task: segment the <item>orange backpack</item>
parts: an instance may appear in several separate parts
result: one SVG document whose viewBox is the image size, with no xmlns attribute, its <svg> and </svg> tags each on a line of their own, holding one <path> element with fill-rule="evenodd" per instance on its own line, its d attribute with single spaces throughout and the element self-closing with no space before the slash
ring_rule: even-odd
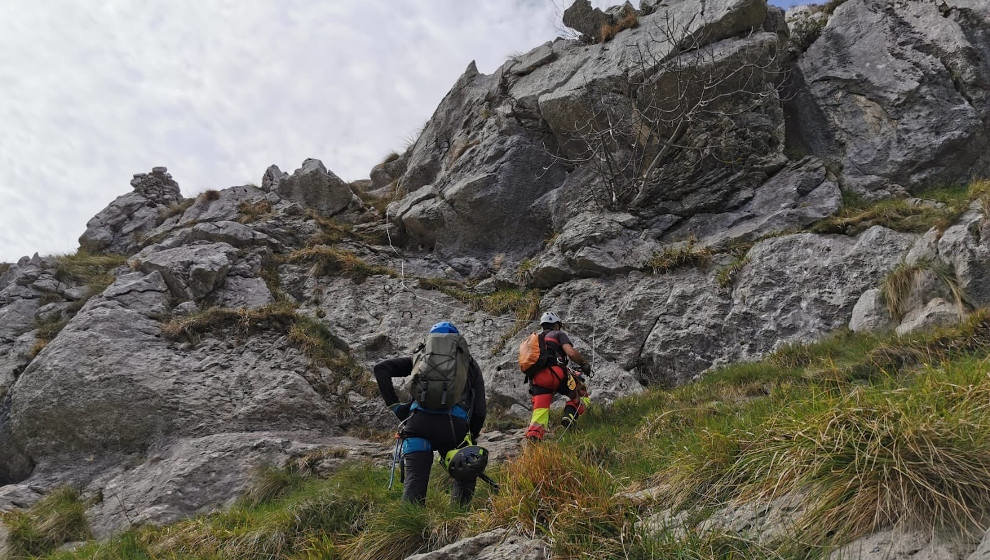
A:
<svg viewBox="0 0 990 560">
<path fill-rule="evenodd" d="M 520 369 L 526 376 L 528 381 L 532 376 L 552 363 L 554 356 L 547 348 L 544 340 L 545 332 L 534 332 L 522 341 L 519 347 L 519 356 L 518 360 Z"/>
</svg>

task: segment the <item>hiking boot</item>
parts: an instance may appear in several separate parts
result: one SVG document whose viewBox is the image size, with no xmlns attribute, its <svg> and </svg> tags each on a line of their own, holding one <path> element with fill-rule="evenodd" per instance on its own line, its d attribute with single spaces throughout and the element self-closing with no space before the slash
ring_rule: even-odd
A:
<svg viewBox="0 0 990 560">
<path fill-rule="evenodd" d="M 546 434 L 546 429 L 542 425 L 536 424 L 531 424 L 527 430 L 524 437 L 528 440 L 532 442 L 538 442 L 543 440 Z"/>
</svg>

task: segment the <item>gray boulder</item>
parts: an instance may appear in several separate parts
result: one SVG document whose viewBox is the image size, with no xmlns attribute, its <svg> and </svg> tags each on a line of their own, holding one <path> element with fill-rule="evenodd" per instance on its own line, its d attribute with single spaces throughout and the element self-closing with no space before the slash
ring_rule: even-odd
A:
<svg viewBox="0 0 990 560">
<path fill-rule="evenodd" d="M 990 241 L 990 227 L 978 204 L 974 204 L 973 208 L 959 219 L 957 223 L 947 229 L 938 240 L 937 249 L 939 259 L 951 265 L 955 274 L 956 281 L 965 294 L 969 303 L 977 307 L 990 305 Z"/>
<path fill-rule="evenodd" d="M 270 432 L 232 432 L 180 439 L 161 447 L 153 447 L 146 452 L 146 460 L 134 468 L 120 467 L 109 470 L 86 485 L 86 493 L 102 495 L 102 500 L 89 508 L 86 513 L 95 538 L 106 538 L 131 526 L 145 524 L 162 525 L 231 505 L 245 491 L 255 472 L 261 466 L 282 467 L 293 457 L 336 443 L 334 439 L 311 432 L 274 433 Z"/>
<path fill-rule="evenodd" d="M 432 552 L 409 556 L 405 560 L 545 560 L 550 552 L 550 546 L 543 540 L 524 536 L 506 529 L 496 529 L 470 538 L 463 539 Z"/>
<path fill-rule="evenodd" d="M 893 320 L 888 310 L 880 289 L 872 288 L 863 293 L 853 308 L 848 328 L 854 332 L 878 332 L 888 330 L 893 326 Z"/>
<path fill-rule="evenodd" d="M 87 229 L 79 239 L 81 248 L 88 251 L 130 254 L 139 248 L 144 235 L 159 225 L 171 205 L 177 204 L 183 200 L 178 185 L 164 167 L 155 167 L 150 174 L 136 174 L 130 183 L 134 191 L 119 197 L 87 223 Z"/>
<path fill-rule="evenodd" d="M 277 181 L 273 181 L 269 187 L 283 199 L 293 201 L 307 208 L 311 208 L 320 215 L 331 216 L 345 210 L 352 202 L 354 195 L 346 183 L 326 168 L 320 160 L 314 159 L 308 159 L 290 176 L 281 178 Z"/>
<path fill-rule="evenodd" d="M 154 245 L 135 255 L 134 260 L 145 273 L 159 272 L 169 287 L 174 297 L 184 300 L 190 299 L 199 300 L 212 293 L 222 285 L 231 266 L 237 256 L 237 249 L 227 243 L 206 243 L 159 250 Z"/>
<path fill-rule="evenodd" d="M 988 141 L 990 62 L 978 53 L 987 47 L 979 42 L 986 22 L 975 21 L 958 10 L 941 10 L 936 3 L 911 1 L 894 3 L 883 0 L 848 0 L 837 8 L 818 38 L 798 60 L 798 70 L 806 82 L 812 103 L 805 103 L 796 117 L 809 132 L 806 138 L 813 153 L 841 167 L 850 189 L 867 192 L 885 188 L 892 183 L 914 188 L 920 185 L 954 183 L 990 173 L 990 153 L 985 148 Z M 813 129 L 830 129 L 834 138 L 826 138 Z"/>
<path fill-rule="evenodd" d="M 898 335 L 904 335 L 916 331 L 929 329 L 938 326 L 953 324 L 959 322 L 965 314 L 959 305 L 947 301 L 941 298 L 934 298 L 922 307 L 909 311 L 895 330 Z"/>
<path fill-rule="evenodd" d="M 136 284 L 131 277 L 119 279 L 105 294 L 90 301 L 34 361 L 23 371 L 9 395 L 8 417 L 0 425 L 0 440 L 7 433 L 16 449 L 40 465 L 74 464 L 78 457 L 99 451 L 100 456 L 139 453 L 154 443 L 181 437 L 235 431 L 314 429 L 334 434 L 349 406 L 344 395 L 335 395 L 326 387 L 325 372 L 314 366 L 278 332 L 261 332 L 238 342 L 208 337 L 196 346 L 182 346 L 162 339 L 160 324 L 147 316 L 151 297 L 159 298 L 157 305 L 166 305 L 173 296 L 158 283 L 159 291 L 149 290 L 139 298 L 127 287 Z M 9 459 L 0 456 L 0 472 Z M 154 278 L 147 278 L 146 285 L 155 285 Z"/>
<path fill-rule="evenodd" d="M 400 178 L 405 173 L 408 162 L 408 154 L 399 155 L 394 153 L 384 161 L 372 168 L 370 173 L 371 185 L 371 190 L 378 190 L 388 186 Z"/>
</svg>

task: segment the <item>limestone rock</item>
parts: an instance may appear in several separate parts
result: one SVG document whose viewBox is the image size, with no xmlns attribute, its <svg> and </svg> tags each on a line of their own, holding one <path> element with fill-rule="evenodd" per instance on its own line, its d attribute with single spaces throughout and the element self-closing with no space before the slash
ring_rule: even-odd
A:
<svg viewBox="0 0 990 560">
<path fill-rule="evenodd" d="M 274 302 L 273 296 L 264 280 L 255 276 L 228 275 L 218 295 L 218 301 L 222 307 L 237 309 L 254 309 L 263 307 Z"/>
<path fill-rule="evenodd" d="M 200 299 L 212 293 L 223 284 L 229 269 L 237 255 L 237 250 L 231 245 L 224 243 L 209 243 L 175 247 L 171 249 L 157 250 L 151 246 L 135 256 L 141 270 L 147 273 L 160 272 L 175 297 L 182 299 Z"/>
<path fill-rule="evenodd" d="M 401 177 L 406 170 L 408 162 L 408 154 L 399 155 L 394 154 L 373 168 L 370 173 L 371 185 L 371 189 L 375 190 L 384 188 Z"/>
<path fill-rule="evenodd" d="M 957 223 L 946 230 L 938 240 L 938 255 L 941 260 L 948 263 L 953 267 L 957 282 L 971 304 L 978 307 L 990 304 L 990 241 L 990 227 L 985 216 L 979 211 L 972 209 L 959 219 Z"/>
<path fill-rule="evenodd" d="M 272 192 L 276 191 L 280 182 L 288 177 L 287 173 L 281 171 L 277 165 L 271 165 L 265 172 L 262 179 L 261 187 L 264 192 Z"/>
<path fill-rule="evenodd" d="M 962 311 L 958 305 L 949 302 L 941 298 L 933 298 L 922 308 L 917 308 L 908 312 L 895 330 L 898 335 L 903 335 L 917 331 L 931 328 L 937 326 L 953 324 L 960 321 L 963 315 Z"/>
<path fill-rule="evenodd" d="M 849 327 L 853 332 L 878 332 L 888 330 L 893 326 L 893 320 L 888 310 L 880 289 L 872 288 L 863 293 L 857 301 L 852 311 Z"/>
<path fill-rule="evenodd" d="M 24 371 L 9 394 L 9 415 L 0 425 L 0 442 L 7 433 L 13 442 L 12 450 L 18 450 L 39 464 L 73 464 L 80 454 L 138 453 L 155 442 L 179 437 L 234 431 L 312 429 L 335 433 L 351 406 L 331 403 L 332 396 L 322 392 L 319 370 L 312 370 L 307 360 L 278 333 L 259 333 L 237 343 L 210 338 L 184 350 L 162 338 L 160 324 L 146 316 L 145 309 L 129 309 L 122 300 L 99 296 L 90 301 Z M 0 473 L 9 459 L 0 456 Z"/>
<path fill-rule="evenodd" d="M 933 535 L 931 530 L 886 529 L 852 542 L 832 552 L 829 558 L 833 560 L 855 559 L 860 560 L 963 560 L 974 547 L 969 538 Z"/>
<path fill-rule="evenodd" d="M 755 501 L 739 504 L 731 504 L 714 512 L 711 516 L 700 524 L 698 530 L 702 533 L 722 531 L 747 537 L 759 542 L 772 542 L 778 540 L 784 540 L 795 531 L 808 509 L 807 501 L 808 495 L 804 493 L 789 493 L 767 501 Z"/>
<path fill-rule="evenodd" d="M 98 493 L 104 498 L 86 511 L 95 538 L 106 538 L 132 524 L 165 524 L 230 505 L 243 493 L 255 470 L 264 465 L 280 467 L 294 457 L 330 444 L 332 440 L 313 433 L 240 432 L 236 433 L 221 433 L 200 437 L 183 438 L 162 448 L 152 448 L 147 453 L 147 460 L 134 468 L 113 470 L 87 485 L 88 493 Z"/>
<path fill-rule="evenodd" d="M 664 238 L 675 239 L 696 238 L 701 245 L 716 246 L 732 241 L 757 239 L 767 235 L 801 229 L 836 212 L 841 205 L 841 193 L 838 185 L 826 178 L 826 171 L 820 160 L 809 157 L 790 164 L 754 190 L 748 199 L 737 208 L 721 208 L 719 212 L 703 213 L 692 216 L 665 234 Z M 744 198 L 737 194 L 736 200 Z"/>
<path fill-rule="evenodd" d="M 305 207 L 310 208 L 323 216 L 331 216 L 340 212 L 348 207 L 352 200 L 353 194 L 347 184 L 325 167 L 321 161 L 314 159 L 308 159 L 290 176 L 279 179 L 276 184 L 272 182 L 272 188 L 282 198 L 296 202 Z"/>
<path fill-rule="evenodd" d="M 130 183 L 134 191 L 119 197 L 87 223 L 87 229 L 79 239 L 80 245 L 83 249 L 93 252 L 107 252 L 129 254 L 138 248 L 143 235 L 158 226 L 162 218 L 162 214 L 172 205 L 183 200 L 179 187 L 164 167 L 155 167 L 150 174 L 136 174 Z"/>
<path fill-rule="evenodd" d="M 492 531 L 458 541 L 432 552 L 410 556 L 405 560 L 543 560 L 548 557 L 550 546 L 540 539 L 529 538 L 504 529 L 497 529 Z"/>
<path fill-rule="evenodd" d="M 797 62 L 813 100 L 798 117 L 810 127 L 825 127 L 835 132 L 833 141 L 810 134 L 811 151 L 827 160 L 840 164 L 846 177 L 874 178 L 856 190 L 872 190 L 883 187 L 885 181 L 908 186 L 951 183 L 990 173 L 990 153 L 986 149 L 990 111 L 987 102 L 990 80 L 990 62 L 979 54 L 979 30 L 984 26 L 952 10 L 943 15 L 936 3 L 920 2 L 893 3 L 882 0 L 849 0 L 837 8 L 820 35 Z M 816 118 L 813 111 L 821 111 L 826 121 Z"/>
</svg>

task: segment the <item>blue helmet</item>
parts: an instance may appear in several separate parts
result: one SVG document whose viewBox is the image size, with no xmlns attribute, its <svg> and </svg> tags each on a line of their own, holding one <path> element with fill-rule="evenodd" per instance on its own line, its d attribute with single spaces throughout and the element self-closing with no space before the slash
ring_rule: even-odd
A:
<svg viewBox="0 0 990 560">
<path fill-rule="evenodd" d="M 459 334 L 458 329 L 451 323 L 447 321 L 443 321 L 433 325 L 429 332 L 431 333 L 442 333 Z"/>
</svg>

